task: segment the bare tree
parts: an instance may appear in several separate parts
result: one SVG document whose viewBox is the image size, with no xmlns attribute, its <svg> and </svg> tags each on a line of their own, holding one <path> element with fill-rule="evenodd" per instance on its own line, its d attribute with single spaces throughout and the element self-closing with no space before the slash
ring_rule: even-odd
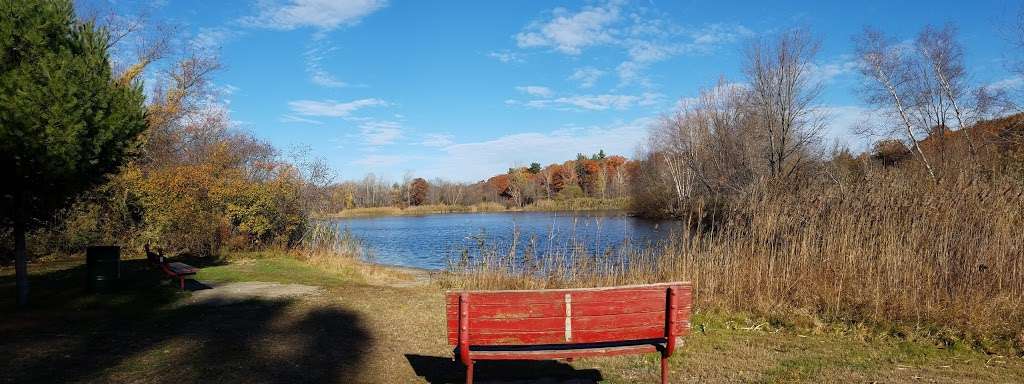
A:
<svg viewBox="0 0 1024 384">
<path fill-rule="evenodd" d="M 820 139 L 820 133 L 824 125 L 824 119 L 817 104 L 822 88 L 821 83 L 813 77 L 814 61 L 821 43 L 806 29 L 794 29 L 781 34 L 773 41 L 755 40 L 748 46 L 744 66 L 744 72 L 750 88 L 750 100 L 756 117 L 756 122 L 766 144 L 764 154 L 771 178 L 778 179 L 790 177 L 810 160 L 811 149 Z"/>
<path fill-rule="evenodd" d="M 867 80 L 864 86 L 864 95 L 868 102 L 892 112 L 897 118 L 906 138 L 913 146 L 933 181 L 937 179 L 935 171 L 923 150 L 917 137 L 917 132 L 921 129 L 914 119 L 914 108 L 921 106 L 912 104 L 917 96 L 913 84 L 915 74 L 913 70 L 914 62 L 909 56 L 910 50 L 905 47 L 895 45 L 881 32 L 867 27 L 855 40 L 857 57 L 862 61 L 861 72 Z"/>
</svg>

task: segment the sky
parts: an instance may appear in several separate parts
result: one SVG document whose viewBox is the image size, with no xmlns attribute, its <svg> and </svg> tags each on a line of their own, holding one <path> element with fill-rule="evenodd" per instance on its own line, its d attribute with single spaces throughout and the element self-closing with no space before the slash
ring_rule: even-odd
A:
<svg viewBox="0 0 1024 384">
<path fill-rule="evenodd" d="M 631 1 L 414 1 L 383 0 L 167 1 L 155 5 L 150 16 L 178 26 L 185 43 L 218 51 L 225 69 L 215 75 L 215 83 L 236 127 L 283 149 L 304 147 L 338 171 L 340 179 L 359 179 L 369 172 L 395 181 L 407 172 L 420 177 L 472 182 L 533 162 L 545 164 L 572 159 L 578 153 L 633 154 L 650 127 L 688 98 L 720 80 L 741 81 L 742 48 L 753 38 L 768 37 L 793 27 L 807 27 L 822 39 L 814 74 L 826 86 L 819 102 L 832 118 L 825 138 L 862 149 L 865 140 L 849 130 L 872 112 L 858 96 L 859 77 L 851 38 L 869 24 L 899 39 L 910 39 L 925 25 L 957 24 L 972 83 L 1021 87 L 1024 80 L 1007 74 L 1003 30 L 1022 5 L 1020 1 Z M 139 8 L 122 0 L 107 0 L 115 10 L 128 14 Z"/>
</svg>

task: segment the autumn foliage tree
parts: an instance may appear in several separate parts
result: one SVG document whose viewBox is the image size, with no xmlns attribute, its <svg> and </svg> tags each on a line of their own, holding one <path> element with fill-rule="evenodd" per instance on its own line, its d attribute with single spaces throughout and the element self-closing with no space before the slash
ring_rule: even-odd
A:
<svg viewBox="0 0 1024 384">
<path fill-rule="evenodd" d="M 410 187 L 410 205 L 416 206 L 426 204 L 430 187 L 427 181 L 422 178 L 416 178 L 412 180 Z"/>
</svg>

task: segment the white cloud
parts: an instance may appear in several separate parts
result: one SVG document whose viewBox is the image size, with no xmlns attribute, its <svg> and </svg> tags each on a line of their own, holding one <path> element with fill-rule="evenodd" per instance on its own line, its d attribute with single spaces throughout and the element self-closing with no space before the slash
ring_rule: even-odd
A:
<svg viewBox="0 0 1024 384">
<path fill-rule="evenodd" d="M 445 147 L 453 144 L 453 136 L 449 134 L 426 134 L 424 138 L 420 144 L 424 146 L 431 147 Z"/>
<path fill-rule="evenodd" d="M 811 63 L 810 68 L 810 79 L 816 82 L 829 83 L 839 77 L 854 73 L 858 70 L 860 63 L 848 55 L 844 55 L 837 60 L 828 63 L 820 64 Z"/>
<path fill-rule="evenodd" d="M 569 78 L 571 80 L 578 82 L 580 88 L 589 88 L 595 85 L 599 78 L 603 76 L 605 72 L 593 67 L 585 67 L 581 68 L 577 68 Z"/>
<path fill-rule="evenodd" d="M 1024 88 L 1024 75 L 1016 75 L 1014 76 L 1008 77 L 989 84 L 988 87 L 993 90 L 1003 91 L 1014 90 Z"/>
<path fill-rule="evenodd" d="M 323 125 L 324 123 L 320 121 L 311 119 L 304 118 L 288 114 L 284 114 L 279 120 L 280 122 L 285 123 L 302 123 L 318 125 Z"/>
<path fill-rule="evenodd" d="M 616 69 L 622 85 L 639 84 L 647 86 L 651 84 L 643 73 L 650 65 L 681 54 L 696 55 L 705 55 L 713 53 L 720 46 L 737 42 L 741 38 L 750 36 L 754 33 L 741 25 L 722 24 L 707 24 L 701 28 L 660 33 L 664 36 L 674 36 L 678 34 L 688 37 L 689 41 L 680 38 L 681 42 L 662 39 L 645 40 L 641 38 L 629 39 L 626 45 L 628 59 L 620 64 Z"/>
<path fill-rule="evenodd" d="M 320 86 L 331 88 L 336 88 L 345 87 L 350 85 L 340 80 L 339 80 L 322 67 L 322 62 L 327 55 L 336 50 L 334 47 L 325 48 L 317 46 L 306 51 L 304 54 L 306 65 L 306 70 L 309 75 L 312 82 Z"/>
<path fill-rule="evenodd" d="M 639 84 L 647 86 L 651 85 L 643 73 L 650 65 L 682 54 L 703 55 L 713 53 L 717 47 L 735 42 L 742 38 L 753 35 L 752 31 L 741 25 L 721 23 L 709 24 L 696 28 L 684 28 L 676 25 L 662 15 L 648 8 L 629 5 L 621 1 L 609 1 L 598 5 L 585 7 L 575 12 L 562 8 L 552 9 L 550 17 L 530 23 L 514 37 L 519 48 L 549 48 L 568 55 L 579 55 L 586 49 L 600 46 L 613 47 L 624 56 L 622 63 L 617 67 L 621 85 Z M 583 85 L 594 83 L 580 80 Z"/>
<path fill-rule="evenodd" d="M 645 118 L 629 122 L 612 124 L 607 126 L 562 128 L 546 132 L 532 132 L 512 134 L 484 141 L 454 144 L 442 148 L 444 155 L 432 158 L 429 162 L 425 160 L 419 173 L 427 177 L 455 177 L 465 181 L 475 181 L 484 179 L 508 167 L 536 162 L 547 164 L 564 161 L 573 157 L 578 153 L 593 153 L 603 149 L 606 153 L 615 154 L 631 155 L 639 144 L 645 139 L 648 127 L 654 120 Z M 529 148 L 529 152 L 522 149 Z"/>
<path fill-rule="evenodd" d="M 828 122 L 822 136 L 826 143 L 833 142 L 850 147 L 851 150 L 858 151 L 866 150 L 873 138 L 865 137 L 859 132 L 868 128 L 884 126 L 884 119 L 873 109 L 860 106 L 821 106 L 819 111 L 827 116 Z"/>
<path fill-rule="evenodd" d="M 720 23 L 716 23 L 706 25 L 699 29 L 690 30 L 687 34 L 693 39 L 687 47 L 691 50 L 705 50 L 720 45 L 733 43 L 743 38 L 749 37 L 754 35 L 753 31 L 741 25 Z"/>
<path fill-rule="evenodd" d="M 520 92 L 525 93 L 532 96 L 543 97 L 549 97 L 554 93 L 550 88 L 542 86 L 518 86 L 514 88 Z"/>
<path fill-rule="evenodd" d="M 357 24 L 366 16 L 386 6 L 388 1 L 382 0 L 291 0 L 284 3 L 277 1 L 264 2 L 259 6 L 258 15 L 243 19 L 243 23 L 253 27 L 289 30 L 305 27 L 314 27 L 323 30 L 330 30 L 343 26 L 349 26 Z"/>
<path fill-rule="evenodd" d="M 236 38 L 241 35 L 241 32 L 221 27 L 209 28 L 203 27 L 205 28 L 200 28 L 198 32 L 190 41 L 191 46 L 202 50 L 213 49 L 217 49 L 226 43 Z"/>
<path fill-rule="evenodd" d="M 360 159 L 353 161 L 352 164 L 357 165 L 371 167 L 383 167 L 392 166 L 406 162 L 408 159 L 403 156 L 397 155 L 384 155 L 372 154 Z"/>
<path fill-rule="evenodd" d="M 504 63 L 518 63 L 524 61 L 518 53 L 513 52 L 506 50 L 501 51 L 495 51 L 488 53 L 488 56 L 497 60 Z"/>
<path fill-rule="evenodd" d="M 552 11 L 552 19 L 545 22 L 533 22 L 523 31 L 515 35 L 518 46 L 522 48 L 533 47 L 550 47 L 567 54 L 579 54 L 586 47 L 614 42 L 615 38 L 609 27 L 620 19 L 620 4 L 616 2 L 612 2 L 599 6 L 587 6 L 578 12 L 573 13 L 563 8 L 557 8 Z"/>
<path fill-rule="evenodd" d="M 389 105 L 386 101 L 374 98 L 362 99 L 347 102 L 339 102 L 332 100 L 319 101 L 311 100 L 302 100 L 292 101 L 288 103 L 291 110 L 295 113 L 305 116 L 338 117 L 345 117 L 357 110 L 362 108 Z"/>
<path fill-rule="evenodd" d="M 392 144 L 398 139 L 402 137 L 402 127 L 400 123 L 392 121 L 380 121 L 372 120 L 359 124 L 360 134 L 365 144 L 372 146 L 378 146 Z"/>
<path fill-rule="evenodd" d="M 682 51 L 681 47 L 648 41 L 638 40 L 628 48 L 628 56 L 632 61 L 640 63 L 650 63 L 664 60 Z"/>
<path fill-rule="evenodd" d="M 639 106 L 650 106 L 659 103 L 663 98 L 663 94 L 653 93 L 644 93 L 639 95 L 611 94 L 577 95 L 546 99 L 538 99 L 522 101 L 518 100 L 507 100 L 507 104 L 524 106 L 541 109 L 550 108 L 561 110 L 587 110 L 600 111 L 612 109 L 623 110 Z"/>
<path fill-rule="evenodd" d="M 636 84 L 649 85 L 648 79 L 643 75 L 643 71 L 647 68 L 647 64 L 634 61 L 625 61 L 615 68 L 622 85 Z"/>
</svg>

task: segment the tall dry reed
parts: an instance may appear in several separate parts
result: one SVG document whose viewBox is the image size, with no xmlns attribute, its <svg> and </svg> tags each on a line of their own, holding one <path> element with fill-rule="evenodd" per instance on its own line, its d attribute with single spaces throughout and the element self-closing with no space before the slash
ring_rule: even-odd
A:
<svg viewBox="0 0 1024 384">
<path fill-rule="evenodd" d="M 341 270 L 350 267 L 354 261 L 367 260 L 372 258 L 372 254 L 368 253 L 362 243 L 348 229 L 340 230 L 337 225 L 328 221 L 314 220 L 304 234 L 299 251 L 299 257 L 311 264 L 334 270 Z"/>
<path fill-rule="evenodd" d="M 443 284 L 471 288 L 534 288 L 607 285 L 674 280 L 693 280 L 698 308 L 746 312 L 780 319 L 880 325 L 927 334 L 949 342 L 969 340 L 982 346 L 1016 344 L 1017 351 L 1024 351 L 1024 189 L 1018 180 L 981 181 L 964 179 L 946 180 L 939 184 L 921 183 L 892 174 L 877 174 L 865 183 L 844 186 L 828 185 L 809 186 L 796 192 L 774 193 L 755 188 L 731 204 L 728 214 L 712 228 L 695 228 L 694 232 L 679 234 L 668 243 L 654 249 L 623 248 L 593 255 L 580 247 L 569 247 L 569 251 L 537 252 L 523 246 L 483 248 L 452 264 Z"/>
</svg>

